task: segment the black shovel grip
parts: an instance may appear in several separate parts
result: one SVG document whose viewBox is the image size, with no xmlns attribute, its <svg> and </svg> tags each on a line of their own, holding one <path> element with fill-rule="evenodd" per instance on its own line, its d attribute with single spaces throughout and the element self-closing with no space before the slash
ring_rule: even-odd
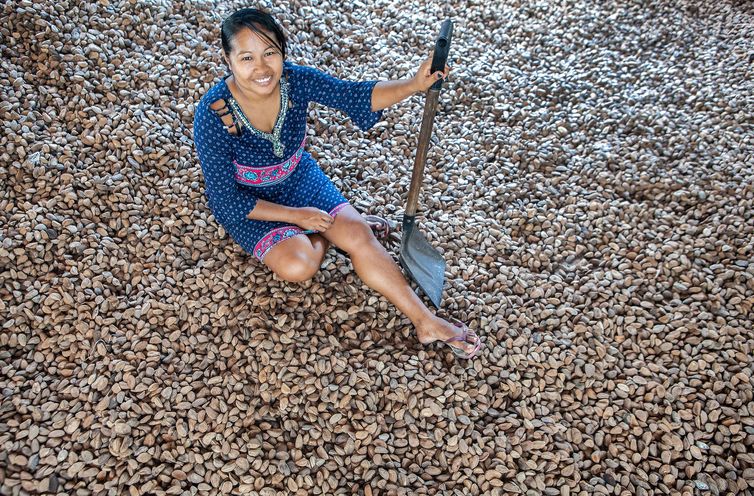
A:
<svg viewBox="0 0 754 496">
<path fill-rule="evenodd" d="M 443 22 L 441 26 L 439 35 L 436 41 L 434 51 L 431 67 L 431 73 L 433 74 L 438 71 L 444 71 L 448 56 L 452 37 L 453 25 L 452 21 L 449 19 Z M 442 85 L 443 80 L 441 79 L 434 83 L 431 89 L 436 90 L 440 90 Z"/>
</svg>

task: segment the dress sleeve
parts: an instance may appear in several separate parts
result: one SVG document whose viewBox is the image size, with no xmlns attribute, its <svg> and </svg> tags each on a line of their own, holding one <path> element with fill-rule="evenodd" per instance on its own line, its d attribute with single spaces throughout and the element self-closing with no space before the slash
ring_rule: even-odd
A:
<svg viewBox="0 0 754 496">
<path fill-rule="evenodd" d="M 205 182 L 205 191 L 210 209 L 219 223 L 224 226 L 232 226 L 246 220 L 246 216 L 256 205 L 257 199 L 255 193 L 240 188 L 235 181 L 235 167 L 233 163 L 232 138 L 218 118 L 208 107 L 205 103 L 201 102 L 197 107 L 194 120 L 194 139 Z"/>
<path fill-rule="evenodd" d="M 372 90 L 378 81 L 366 81 L 360 82 L 341 80 L 314 68 L 302 66 L 298 66 L 297 69 L 301 79 L 300 83 L 304 89 L 308 101 L 313 101 L 343 111 L 363 130 L 368 130 L 382 118 L 382 110 L 375 112 L 371 111 L 371 102 Z"/>
</svg>

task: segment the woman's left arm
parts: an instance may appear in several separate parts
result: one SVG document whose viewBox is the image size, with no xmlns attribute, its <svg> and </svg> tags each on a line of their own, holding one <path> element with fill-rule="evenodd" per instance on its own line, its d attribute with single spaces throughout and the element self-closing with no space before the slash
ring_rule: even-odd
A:
<svg viewBox="0 0 754 496">
<path fill-rule="evenodd" d="M 413 78 L 378 82 L 373 89 L 371 97 L 371 109 L 373 112 L 382 110 L 411 96 L 416 93 L 426 91 L 439 79 L 447 77 L 450 69 L 446 64 L 444 72 L 438 71 L 433 74 L 431 72 L 431 57 L 422 63 L 419 69 Z"/>
</svg>

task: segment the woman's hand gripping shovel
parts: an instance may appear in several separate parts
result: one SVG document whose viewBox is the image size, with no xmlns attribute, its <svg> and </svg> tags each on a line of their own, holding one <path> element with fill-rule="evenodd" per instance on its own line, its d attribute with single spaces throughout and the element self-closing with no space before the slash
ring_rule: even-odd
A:
<svg viewBox="0 0 754 496">
<path fill-rule="evenodd" d="M 419 192 L 420 192 L 432 128 L 443 80 L 439 79 L 427 92 L 416 157 L 414 163 L 407 203 L 403 219 L 401 247 L 399 256 L 402 267 L 428 297 L 436 308 L 440 307 L 443 286 L 444 282 L 445 262 L 441 254 L 429 244 L 416 225 L 416 215 Z M 442 23 L 439 36 L 436 42 L 430 72 L 444 71 L 449 51 L 452 34 L 452 22 L 447 20 Z"/>
</svg>

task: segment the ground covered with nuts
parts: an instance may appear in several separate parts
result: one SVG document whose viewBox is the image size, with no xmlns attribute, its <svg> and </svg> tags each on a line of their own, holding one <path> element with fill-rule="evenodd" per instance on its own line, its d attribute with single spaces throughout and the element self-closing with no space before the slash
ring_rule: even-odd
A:
<svg viewBox="0 0 754 496">
<path fill-rule="evenodd" d="M 731 1 L 449 1 L 430 5 L 418 0 L 285 2 L 273 8 L 292 41 L 290 59 L 351 79 L 406 77 L 427 53 L 443 17 L 456 20 L 450 80 L 443 93 L 421 206 L 420 227 L 448 261 L 444 312 L 462 319 L 487 338 L 483 356 L 469 363 L 456 360 L 447 348 L 419 346 L 407 319 L 357 279 L 348 260 L 331 250 L 316 278 L 302 285 L 282 283 L 230 241 L 208 210 L 192 141 L 193 108 L 224 70 L 219 53 L 219 21 L 241 3 L 122 0 L 37 2 L 5 2 L 0 13 L 0 67 L 2 134 L 0 138 L 0 494 L 547 494 L 750 494 L 754 487 L 754 312 L 754 90 L 752 79 L 754 12 L 750 3 Z M 339 111 L 311 107 L 309 150 L 357 207 L 401 221 L 424 99 L 417 96 L 389 110 L 373 131 L 359 132 Z"/>
</svg>

